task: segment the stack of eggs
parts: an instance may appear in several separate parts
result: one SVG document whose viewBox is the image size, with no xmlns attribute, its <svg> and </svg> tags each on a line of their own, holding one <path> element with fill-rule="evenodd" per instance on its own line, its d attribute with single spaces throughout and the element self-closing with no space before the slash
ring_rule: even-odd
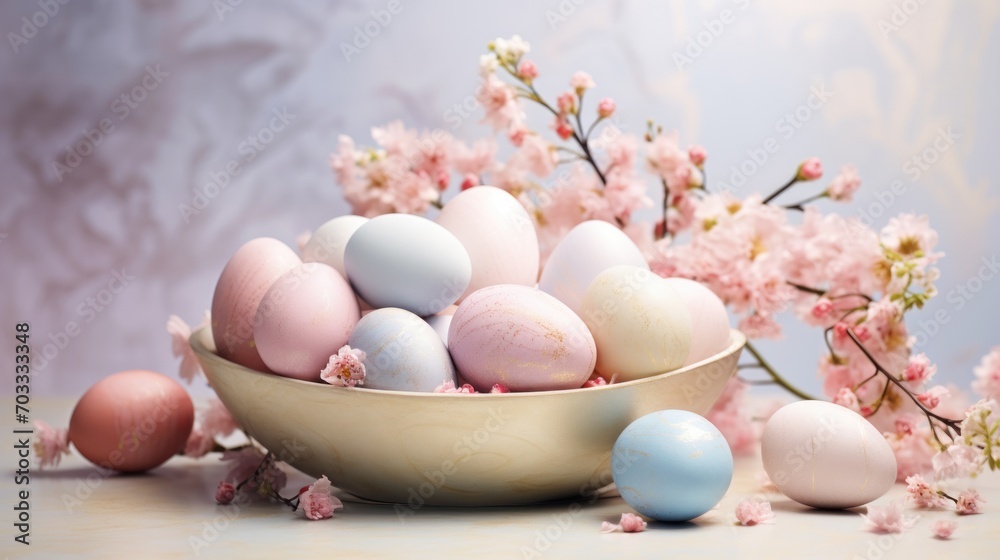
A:
<svg viewBox="0 0 1000 560">
<path fill-rule="evenodd" d="M 578 225 L 556 246 L 539 277 L 539 250 L 534 225 L 520 203 L 502 189 L 484 186 L 466 190 L 449 202 L 435 221 L 411 215 L 391 214 L 369 219 L 356 216 L 337 217 L 320 227 L 304 247 L 301 259 L 284 244 L 269 238 L 254 239 L 240 248 L 221 273 L 212 304 L 213 335 L 220 356 L 247 367 L 307 381 L 318 381 L 330 357 L 346 344 L 366 352 L 366 389 L 430 392 L 444 383 L 468 383 L 481 392 L 499 384 L 514 392 L 581 388 L 595 372 L 606 379 L 632 380 L 663 373 L 709 358 L 729 344 L 729 322 L 722 302 L 701 284 L 681 279 L 663 279 L 651 273 L 639 248 L 612 224 L 592 220 Z"/>
</svg>

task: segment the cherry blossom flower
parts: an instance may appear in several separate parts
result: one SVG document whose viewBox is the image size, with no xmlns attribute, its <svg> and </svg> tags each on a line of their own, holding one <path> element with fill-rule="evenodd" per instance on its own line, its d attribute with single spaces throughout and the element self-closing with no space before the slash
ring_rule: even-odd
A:
<svg viewBox="0 0 1000 560">
<path fill-rule="evenodd" d="M 969 477 L 981 471 L 983 462 L 983 457 L 977 448 L 960 443 L 951 445 L 946 449 L 935 454 L 932 459 L 932 464 L 935 476 L 939 480 Z"/>
<path fill-rule="evenodd" d="M 554 171 L 558 161 L 558 157 L 554 147 L 540 136 L 536 134 L 527 134 L 524 138 L 518 153 L 524 160 L 523 166 L 537 177 L 542 178 L 548 177 Z"/>
<path fill-rule="evenodd" d="M 856 394 L 850 387 L 842 387 L 833 400 L 834 403 L 850 409 L 856 412 L 860 413 L 860 405 Z"/>
<path fill-rule="evenodd" d="M 914 516 L 905 515 L 903 508 L 902 501 L 898 500 L 893 500 L 883 506 L 869 505 L 867 514 L 860 514 L 867 521 L 867 525 L 870 530 L 877 533 L 899 533 L 912 527 L 916 522 L 918 518 Z"/>
<path fill-rule="evenodd" d="M 977 490 L 973 489 L 969 489 L 958 496 L 956 503 L 956 511 L 961 515 L 968 515 L 980 513 L 980 503 L 985 502 L 985 500 L 979 494 Z"/>
<path fill-rule="evenodd" d="M 577 110 L 576 103 L 576 98 L 572 92 L 564 92 L 557 97 L 556 106 L 560 115 L 574 114 Z"/>
<path fill-rule="evenodd" d="M 907 486 L 907 498 L 913 502 L 915 507 L 921 509 L 928 509 L 941 508 L 948 505 L 947 499 L 942 496 L 936 486 L 933 486 L 924 480 L 923 476 L 919 474 L 914 474 L 905 479 Z"/>
<path fill-rule="evenodd" d="M 474 394 L 479 393 L 471 385 L 466 383 L 459 387 L 456 387 L 454 381 L 447 380 L 433 390 L 433 393 L 454 394 Z"/>
<path fill-rule="evenodd" d="M 799 166 L 796 175 L 796 179 L 800 181 L 810 181 L 818 179 L 822 176 L 823 172 L 821 161 L 814 156 L 803 161 Z"/>
<path fill-rule="evenodd" d="M 230 483 L 226 481 L 220 481 L 215 493 L 215 499 L 217 503 L 224 505 L 231 503 L 235 497 L 235 487 Z"/>
<path fill-rule="evenodd" d="M 260 450 L 253 446 L 247 446 L 239 449 L 224 451 L 220 459 L 231 464 L 230 470 L 224 480 L 236 483 L 246 480 L 245 488 L 257 491 L 272 491 L 277 492 L 284 488 L 287 482 L 287 476 L 274 459 L 270 457 L 266 466 L 258 472 L 259 467 L 266 457 Z M 256 471 L 257 476 L 252 478 Z"/>
<path fill-rule="evenodd" d="M 520 126 L 524 119 L 523 110 L 518 102 L 516 92 L 513 87 L 503 81 L 496 74 L 489 74 L 483 80 L 476 92 L 476 97 L 485 112 L 483 122 L 490 125 L 495 130 L 506 130 Z"/>
<path fill-rule="evenodd" d="M 517 68 L 517 72 L 518 76 L 528 82 L 529 82 L 535 79 L 539 76 L 539 72 L 535 63 L 530 60 L 522 60 Z"/>
<path fill-rule="evenodd" d="M 505 385 L 499 384 L 494 384 L 491 389 L 489 393 L 498 394 L 509 393 L 510 391 Z"/>
<path fill-rule="evenodd" d="M 917 399 L 929 410 L 935 409 L 940 403 L 941 399 L 946 398 L 949 394 L 948 389 L 940 385 L 936 385 L 924 392 L 916 394 Z"/>
<path fill-rule="evenodd" d="M 175 315 L 170 315 L 166 326 L 168 334 L 172 337 L 172 352 L 175 357 L 182 357 L 179 373 L 180 377 L 190 384 L 201 371 L 200 363 L 189 344 L 189 340 L 192 330 L 181 318 Z M 210 315 L 207 310 L 201 322 L 195 329 L 195 331 L 211 324 Z"/>
<path fill-rule="evenodd" d="M 600 118 L 607 118 L 613 115 L 616 109 L 616 104 L 615 100 L 609 97 L 605 97 L 599 101 L 597 108 L 597 113 Z"/>
<path fill-rule="evenodd" d="M 977 460 L 980 470 L 983 464 L 988 464 L 991 469 L 996 469 L 1000 464 L 1000 406 L 994 399 L 982 399 L 967 410 L 966 415 L 960 426 L 966 455 L 971 455 L 980 449 Z"/>
<path fill-rule="evenodd" d="M 594 88 L 596 85 L 592 77 L 587 72 L 581 71 L 576 71 L 571 77 L 570 84 L 577 94 L 577 95 L 581 95 L 585 90 Z"/>
<path fill-rule="evenodd" d="M 736 507 L 735 512 L 738 523 L 745 526 L 751 526 L 759 524 L 770 523 L 774 520 L 774 515 L 771 509 L 771 505 L 768 501 L 752 498 L 748 498 L 739 502 Z"/>
<path fill-rule="evenodd" d="M 931 531 L 935 538 L 943 540 L 949 539 L 956 529 L 957 525 L 954 521 L 938 520 L 931 525 Z"/>
<path fill-rule="evenodd" d="M 200 429 L 194 428 L 189 435 L 184 447 L 183 454 L 188 457 L 194 458 L 198 458 L 202 457 L 211 451 L 215 445 L 215 441 L 213 437 Z"/>
<path fill-rule="evenodd" d="M 479 64 L 480 76 L 484 78 L 495 73 L 499 65 L 499 61 L 497 55 L 494 53 L 488 53 L 480 55 Z"/>
<path fill-rule="evenodd" d="M 931 363 L 927 356 L 923 353 L 910 356 L 909 363 L 903 372 L 902 376 L 905 381 L 911 382 L 919 385 L 920 384 L 930 381 L 937 371 L 937 366 Z"/>
<path fill-rule="evenodd" d="M 463 179 L 460 185 L 460 190 L 464 191 L 481 184 L 481 181 L 477 175 L 471 174 L 467 174 Z"/>
<path fill-rule="evenodd" d="M 727 383 L 722 394 L 705 417 L 716 426 L 726 439 L 734 455 L 738 455 L 751 453 L 758 439 L 751 420 L 751 415 L 744 395 L 747 389 L 746 383 L 734 378 Z"/>
<path fill-rule="evenodd" d="M 509 64 L 514 64 L 524 55 L 530 51 L 530 44 L 522 39 L 519 35 L 513 35 L 510 39 L 498 38 L 491 42 L 487 47 L 502 61 Z"/>
<path fill-rule="evenodd" d="M 1000 346 L 993 348 L 987 355 L 983 357 L 980 363 L 974 370 L 975 379 L 972 385 L 975 392 L 984 398 L 996 401 L 1000 401 Z"/>
<path fill-rule="evenodd" d="M 61 461 L 62 455 L 69 453 L 68 429 L 55 429 L 45 422 L 40 420 L 35 420 L 33 424 L 35 435 L 33 449 L 42 469 L 49 466 L 58 466 Z"/>
<path fill-rule="evenodd" d="M 312 520 L 319 520 L 333 517 L 335 510 L 343 507 L 342 501 L 332 495 L 332 489 L 331 484 L 327 477 L 324 475 L 302 491 L 299 495 L 299 506 L 302 510 L 306 518 Z"/>
<path fill-rule="evenodd" d="M 846 202 L 850 202 L 854 193 L 860 188 L 861 182 L 854 167 L 849 165 L 841 168 L 840 172 L 827 188 L 826 192 L 831 200 Z"/>
<path fill-rule="evenodd" d="M 574 131 L 566 117 L 561 115 L 556 117 L 552 125 L 552 127 L 556 134 L 563 140 L 569 140 L 573 135 Z"/>
<path fill-rule="evenodd" d="M 619 531 L 627 533 L 640 532 L 644 531 L 647 527 L 647 522 L 637 515 L 630 513 L 623 513 L 618 524 L 611 523 L 606 521 L 602 523 L 601 533 L 609 533 Z"/>
<path fill-rule="evenodd" d="M 236 431 L 239 427 L 227 408 L 219 399 L 212 399 L 203 414 L 201 421 L 201 429 L 213 437 L 224 437 L 229 435 Z"/>
<path fill-rule="evenodd" d="M 321 379 L 334 386 L 351 387 L 364 384 L 366 369 L 363 363 L 366 358 L 366 353 L 359 349 L 353 349 L 348 344 L 339 349 L 338 353 L 331 356 L 327 365 L 320 373 Z"/>
<path fill-rule="evenodd" d="M 707 157 L 707 151 L 702 145 L 693 145 L 688 148 L 689 159 L 695 166 L 702 167 Z"/>
</svg>

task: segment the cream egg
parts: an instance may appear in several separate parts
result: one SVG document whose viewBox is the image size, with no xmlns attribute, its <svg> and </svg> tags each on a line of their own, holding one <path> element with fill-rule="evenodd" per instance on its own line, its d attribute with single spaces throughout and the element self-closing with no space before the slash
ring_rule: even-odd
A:
<svg viewBox="0 0 1000 560">
<path fill-rule="evenodd" d="M 302 250 L 302 262 L 319 262 L 329 265 L 346 278 L 346 274 L 343 263 L 346 244 L 355 231 L 368 221 L 367 217 L 352 215 L 346 215 L 329 220 L 316 229 Z"/>
<path fill-rule="evenodd" d="M 686 278 L 665 278 L 665 282 L 679 294 L 687 307 L 692 324 L 692 337 L 690 350 L 684 366 L 698 362 L 714 356 L 728 347 L 730 336 L 729 318 L 724 303 L 715 293 L 701 283 Z"/>
</svg>

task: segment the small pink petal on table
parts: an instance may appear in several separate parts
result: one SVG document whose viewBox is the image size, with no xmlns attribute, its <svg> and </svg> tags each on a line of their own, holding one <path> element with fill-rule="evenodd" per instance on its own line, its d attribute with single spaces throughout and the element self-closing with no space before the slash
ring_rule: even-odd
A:
<svg viewBox="0 0 1000 560">
<path fill-rule="evenodd" d="M 601 533 L 609 533 L 617 531 L 621 531 L 627 533 L 640 532 L 644 531 L 647 526 L 647 522 L 637 515 L 630 513 L 623 513 L 618 524 L 614 524 L 606 521 L 602 522 Z"/>
</svg>

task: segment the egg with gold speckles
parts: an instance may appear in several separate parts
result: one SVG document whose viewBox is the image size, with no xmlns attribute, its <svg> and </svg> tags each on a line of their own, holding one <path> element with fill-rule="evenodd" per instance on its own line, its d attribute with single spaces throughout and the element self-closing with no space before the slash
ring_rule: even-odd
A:
<svg viewBox="0 0 1000 560">
<path fill-rule="evenodd" d="M 865 418 L 853 411 L 837 404 L 819 401 L 799 401 L 785 406 L 774 413 L 768 421 L 761 439 L 763 466 L 771 479 L 781 492 L 791 499 L 808 506 L 827 509 L 851 508 L 872 502 L 889 491 L 897 477 L 897 464 L 891 447 L 882 434 Z"/>
<path fill-rule="evenodd" d="M 580 388 L 591 375 L 596 361 L 596 349 L 593 337 L 582 320 L 560 301 L 536 288 L 519 285 L 495 285 L 478 290 L 467 297 L 455 311 L 448 333 L 448 346 L 456 367 L 463 377 L 480 392 L 488 392 L 494 384 L 501 384 L 513 391 L 538 391 Z"/>
<path fill-rule="evenodd" d="M 729 488 L 733 474 L 733 459 L 730 447 L 721 433 L 711 422 L 694 413 L 681 410 L 665 410 L 646 415 L 632 422 L 621 434 L 613 447 L 611 465 L 614 481 L 623 499 L 639 513 L 661 521 L 686 521 L 702 515 L 716 505 Z"/>
</svg>

